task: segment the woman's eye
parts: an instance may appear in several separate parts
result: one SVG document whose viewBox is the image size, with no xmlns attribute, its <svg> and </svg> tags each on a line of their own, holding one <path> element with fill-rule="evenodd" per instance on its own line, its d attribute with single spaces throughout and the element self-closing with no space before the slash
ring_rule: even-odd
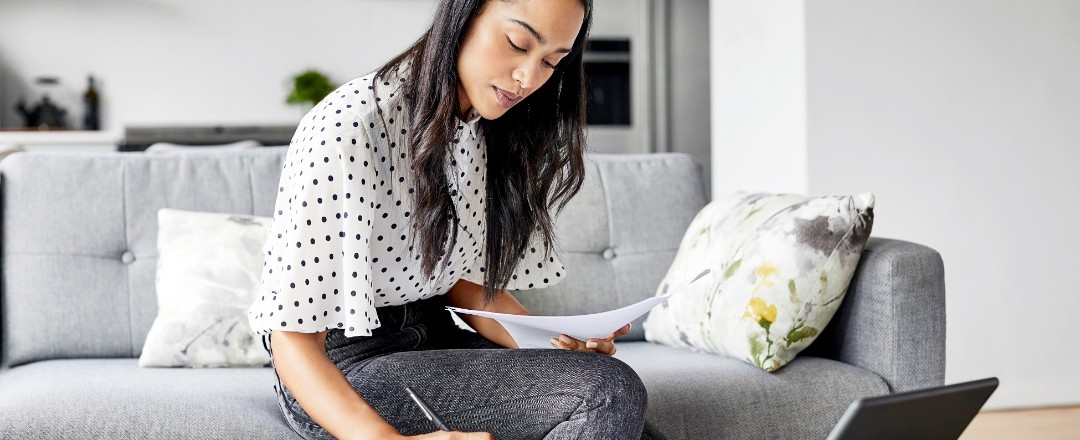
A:
<svg viewBox="0 0 1080 440">
<path fill-rule="evenodd" d="M 516 51 L 521 52 L 526 52 L 526 50 L 525 49 L 518 46 L 508 37 L 507 36 L 507 41 L 510 47 Z"/>
<path fill-rule="evenodd" d="M 517 52 L 523 53 L 527 53 L 529 51 L 526 49 L 521 47 L 514 43 L 512 39 L 507 35 L 506 40 L 511 49 Z M 554 70 L 558 67 L 555 66 L 559 63 L 553 63 L 547 60 L 542 60 L 542 63 L 547 67 Z"/>
</svg>

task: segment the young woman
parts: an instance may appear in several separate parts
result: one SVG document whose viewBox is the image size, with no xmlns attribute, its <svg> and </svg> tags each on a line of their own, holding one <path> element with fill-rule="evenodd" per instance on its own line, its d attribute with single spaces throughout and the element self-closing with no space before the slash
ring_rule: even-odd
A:
<svg viewBox="0 0 1080 440">
<path fill-rule="evenodd" d="M 289 426 L 305 439 L 350 438 L 513 439 L 537 438 L 636 439 L 642 437 L 647 394 L 636 372 L 612 356 L 615 338 L 629 332 L 629 324 L 606 338 L 582 341 L 564 336 L 551 342 L 557 350 L 518 350 L 514 339 L 495 321 L 470 315 L 461 316 L 476 332 L 457 328 L 446 305 L 516 314 L 530 313 L 506 290 L 541 288 L 559 282 L 567 273 L 556 252 L 550 208 L 562 209 L 583 183 L 585 105 L 581 54 L 591 22 L 592 0 L 442 0 L 431 27 L 416 44 L 377 71 L 341 86 L 304 116 L 285 158 L 262 278 L 262 294 L 249 311 L 250 325 L 268 344 L 276 375 L 279 406 Z M 409 384 L 455 431 L 436 431 L 403 390 Z"/>
</svg>

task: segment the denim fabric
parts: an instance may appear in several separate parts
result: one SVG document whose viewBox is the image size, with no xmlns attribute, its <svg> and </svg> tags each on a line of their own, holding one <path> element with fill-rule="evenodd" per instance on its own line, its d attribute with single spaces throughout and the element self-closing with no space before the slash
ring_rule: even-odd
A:
<svg viewBox="0 0 1080 440">
<path fill-rule="evenodd" d="M 406 394 L 402 385 L 409 384 L 454 430 L 491 432 L 498 439 L 663 439 L 652 428 L 644 425 L 647 393 L 637 373 L 619 359 L 587 352 L 538 349 L 506 349 L 473 332 L 457 327 L 448 311 L 445 296 L 441 295 L 421 301 L 376 309 L 382 325 L 369 337 L 345 337 L 341 329 L 329 330 L 325 346 L 328 355 L 356 390 L 383 418 L 405 435 L 416 435 L 436 430 Z M 280 408 L 288 424 L 303 438 L 320 440 L 334 438 L 311 419 L 279 379 L 275 387 Z M 269 352 L 268 337 L 263 337 L 264 344 Z"/>
</svg>

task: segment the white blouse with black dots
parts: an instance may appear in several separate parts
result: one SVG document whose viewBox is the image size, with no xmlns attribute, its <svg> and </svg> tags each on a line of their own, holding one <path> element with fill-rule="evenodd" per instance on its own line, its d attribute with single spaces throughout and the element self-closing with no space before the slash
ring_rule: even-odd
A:
<svg viewBox="0 0 1080 440">
<path fill-rule="evenodd" d="M 404 146 L 408 128 L 400 77 L 373 84 L 373 73 L 343 84 L 319 103 L 303 118 L 288 148 L 280 179 L 272 227 L 266 245 L 260 292 L 248 311 L 250 328 L 259 335 L 281 330 L 310 333 L 342 328 L 346 336 L 370 336 L 380 325 L 375 308 L 403 304 L 446 293 L 460 278 L 482 285 L 486 227 L 486 147 L 477 130 L 480 117 L 473 111 L 468 122 L 459 121 L 458 132 L 447 167 L 459 222 L 457 239 L 449 263 L 438 267 L 435 274 L 427 278 L 421 274 L 420 253 L 410 245 L 410 219 L 415 189 L 408 168 L 412 160 Z M 545 287 L 558 283 L 567 274 L 555 248 L 547 253 L 534 234 L 506 289 L 521 290 Z"/>
</svg>

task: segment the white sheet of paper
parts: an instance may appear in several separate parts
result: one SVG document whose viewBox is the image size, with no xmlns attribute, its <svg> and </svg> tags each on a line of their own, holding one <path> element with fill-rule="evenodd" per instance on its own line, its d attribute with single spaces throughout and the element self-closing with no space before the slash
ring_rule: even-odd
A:
<svg viewBox="0 0 1080 440">
<path fill-rule="evenodd" d="M 681 292 L 692 283 L 700 279 L 710 272 L 707 268 L 688 282 L 659 296 L 652 297 L 622 308 L 593 314 L 565 316 L 534 316 L 507 314 L 450 307 L 445 308 L 456 313 L 470 314 L 497 320 L 510 334 L 521 348 L 554 348 L 549 344 L 552 338 L 565 334 L 582 341 L 594 338 L 600 339 L 608 336 L 669 298 Z"/>
</svg>

